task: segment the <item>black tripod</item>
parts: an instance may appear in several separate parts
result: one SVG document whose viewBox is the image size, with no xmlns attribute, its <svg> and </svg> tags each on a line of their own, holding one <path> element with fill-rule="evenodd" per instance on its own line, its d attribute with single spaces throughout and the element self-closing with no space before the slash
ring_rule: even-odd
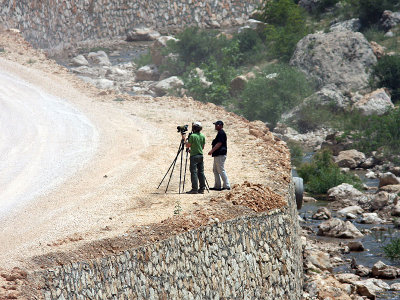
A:
<svg viewBox="0 0 400 300">
<path fill-rule="evenodd" d="M 166 193 L 168 189 L 173 173 L 176 163 L 178 159 L 179 155 L 181 155 L 180 173 L 179 186 L 179 194 L 181 194 L 182 175 L 183 159 L 183 153 L 185 146 L 185 141 L 186 140 L 182 139 L 179 146 L 177 153 L 174 159 L 166 173 L 160 183 L 157 189 L 159 188 L 169 172 L 171 170 L 170 176 L 167 185 L 165 192 Z M 189 149 L 187 149 L 186 152 L 185 165 L 184 172 L 184 176 L 182 188 L 182 193 L 183 193 L 185 185 L 186 174 L 187 164 Z M 207 191 L 209 192 L 209 188 L 207 179 L 205 177 Z"/>
</svg>

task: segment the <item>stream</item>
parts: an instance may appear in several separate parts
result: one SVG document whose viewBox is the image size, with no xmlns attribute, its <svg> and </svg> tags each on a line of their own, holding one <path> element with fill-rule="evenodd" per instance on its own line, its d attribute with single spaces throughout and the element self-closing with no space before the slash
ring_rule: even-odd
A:
<svg viewBox="0 0 400 300">
<path fill-rule="evenodd" d="M 318 225 L 325 220 L 315 220 L 310 217 L 321 207 L 328 205 L 329 201 L 317 199 L 317 202 L 309 203 L 304 203 L 302 207 L 299 211 L 299 215 L 306 221 L 300 225 L 312 228 L 314 234 L 311 238 L 323 241 L 338 243 L 342 242 L 346 244 L 350 241 L 360 241 L 366 250 L 361 252 L 351 252 L 347 254 L 344 254 L 344 259 L 349 261 L 342 265 L 338 266 L 333 269 L 333 273 L 354 273 L 350 267 L 350 260 L 355 257 L 357 264 L 372 268 L 375 263 L 379 261 L 391 266 L 400 267 L 400 262 L 396 261 L 392 261 L 385 257 L 382 246 L 388 243 L 391 238 L 399 238 L 400 234 L 399 230 L 395 229 L 393 225 L 383 224 L 363 224 L 359 223 L 359 218 L 351 222 L 361 231 L 365 229 L 378 228 L 384 227 L 386 230 L 372 230 L 372 234 L 365 234 L 361 239 L 344 239 L 321 236 L 317 236 L 318 229 Z M 365 171 L 354 171 L 368 187 L 378 187 L 379 181 L 378 179 L 369 179 L 365 177 Z M 376 299 L 400 299 L 400 291 L 386 291 L 378 294 Z M 391 286 L 393 283 L 400 282 L 400 278 L 392 280 L 382 280 Z M 345 220 L 345 218 L 337 216 L 336 211 L 331 210 L 333 218 L 337 218 Z M 294 171 L 292 176 L 297 176 L 296 172 Z"/>
</svg>

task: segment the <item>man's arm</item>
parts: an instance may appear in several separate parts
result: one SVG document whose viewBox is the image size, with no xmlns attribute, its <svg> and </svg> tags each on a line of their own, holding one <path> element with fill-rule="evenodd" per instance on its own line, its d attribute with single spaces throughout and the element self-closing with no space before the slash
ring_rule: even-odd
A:
<svg viewBox="0 0 400 300">
<path fill-rule="evenodd" d="M 217 150 L 222 146 L 222 142 L 218 142 L 209 152 L 208 155 L 212 155 L 212 153 L 213 153 Z"/>
</svg>

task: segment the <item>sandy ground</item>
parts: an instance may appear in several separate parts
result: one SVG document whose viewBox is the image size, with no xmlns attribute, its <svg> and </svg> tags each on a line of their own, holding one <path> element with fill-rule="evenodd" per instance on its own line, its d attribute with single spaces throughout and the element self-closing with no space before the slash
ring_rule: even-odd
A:
<svg viewBox="0 0 400 300">
<path fill-rule="evenodd" d="M 145 98 L 117 95 L 110 91 L 100 91 L 84 83 L 50 60 L 42 53 L 33 49 L 14 32 L 0 32 L 0 72 L 0 152 L 2 156 L 0 182 L 0 267 L 6 271 L 14 267 L 33 269 L 41 266 L 60 263 L 50 253 L 63 253 L 64 257 L 81 249 L 77 257 L 82 258 L 108 253 L 104 241 L 120 241 L 118 249 L 156 240 L 180 231 L 170 229 L 175 226 L 182 231 L 210 222 L 211 218 L 226 219 L 240 214 L 266 210 L 283 205 L 281 194 L 286 192 L 290 176 L 289 153 L 284 143 L 274 138 L 262 123 L 252 123 L 215 105 L 199 103 L 190 98 Z M 167 179 L 158 190 L 158 185 L 175 157 L 180 141 L 176 126 L 198 121 L 203 123 L 207 152 L 216 133 L 212 121 L 223 120 L 228 137 L 229 152 L 226 167 L 231 183 L 236 186 L 232 191 L 212 192 L 201 195 L 178 194 L 179 163 L 176 167 L 167 194 L 165 190 Z M 210 185 L 213 186 L 212 158 L 205 155 L 206 176 Z M 129 234 L 142 227 L 141 236 Z M 189 171 L 185 189 L 190 187 Z M 150 233 L 158 233 L 157 238 L 146 236 Z M 173 212 L 181 208 L 179 217 Z M 9 154 L 14 149 L 17 153 Z"/>
</svg>

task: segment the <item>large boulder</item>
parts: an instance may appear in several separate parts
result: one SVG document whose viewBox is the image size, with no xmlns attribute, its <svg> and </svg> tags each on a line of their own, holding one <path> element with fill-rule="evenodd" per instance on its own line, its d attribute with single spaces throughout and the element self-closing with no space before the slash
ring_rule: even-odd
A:
<svg viewBox="0 0 400 300">
<path fill-rule="evenodd" d="M 396 267 L 390 266 L 385 264 L 381 261 L 377 261 L 372 268 L 372 276 L 383 279 L 393 279 L 399 277 L 400 273 L 400 269 Z"/>
<path fill-rule="evenodd" d="M 385 172 L 387 173 L 380 174 L 379 183 L 379 188 L 380 188 L 387 185 L 396 185 L 400 184 L 400 181 L 393 173 L 389 172 Z"/>
<path fill-rule="evenodd" d="M 372 210 L 380 210 L 388 206 L 388 205 L 393 203 L 393 197 L 388 193 L 384 191 L 381 191 L 371 197 L 371 201 L 370 202 Z"/>
<path fill-rule="evenodd" d="M 353 105 L 353 110 L 359 111 L 362 115 L 366 116 L 373 115 L 383 115 L 388 111 L 394 108 L 394 106 L 389 95 L 386 93 L 385 89 L 381 88 L 371 93 L 366 95 L 359 101 Z"/>
<path fill-rule="evenodd" d="M 356 238 L 363 237 L 363 235 L 351 222 L 347 221 L 343 221 L 339 219 L 335 218 L 326 221 L 322 223 L 318 226 L 318 232 L 317 234 L 321 236 L 327 236 L 339 238 Z"/>
<path fill-rule="evenodd" d="M 332 188 L 327 191 L 328 200 L 337 201 L 348 200 L 353 200 L 358 203 L 365 203 L 368 199 L 363 193 L 356 189 L 351 185 L 346 183 L 344 183 Z"/>
<path fill-rule="evenodd" d="M 157 83 L 150 88 L 158 95 L 156 96 L 162 96 L 166 94 L 171 90 L 174 90 L 183 87 L 184 84 L 182 80 L 181 80 L 176 76 L 172 76 Z"/>
<path fill-rule="evenodd" d="M 368 298 L 369 299 L 375 299 L 376 297 L 377 292 L 382 292 L 390 289 L 390 286 L 382 280 L 373 278 L 374 279 L 369 279 L 355 282 L 356 287 L 357 289 L 357 293 Z"/>
<path fill-rule="evenodd" d="M 370 74 L 371 67 L 376 64 L 377 60 L 369 43 L 361 33 L 348 31 L 338 31 L 340 32 L 320 33 L 312 34 L 308 35 L 299 41 L 289 64 L 296 66 L 309 75 L 316 78 L 320 86 L 328 84 L 336 84 L 340 90 L 345 91 L 367 87 Z"/>
<path fill-rule="evenodd" d="M 340 167 L 353 169 L 357 167 L 362 163 L 364 162 L 366 158 L 365 154 L 354 149 L 350 149 L 352 150 L 346 150 L 339 152 L 339 154 L 335 159 L 336 164 Z"/>
</svg>

